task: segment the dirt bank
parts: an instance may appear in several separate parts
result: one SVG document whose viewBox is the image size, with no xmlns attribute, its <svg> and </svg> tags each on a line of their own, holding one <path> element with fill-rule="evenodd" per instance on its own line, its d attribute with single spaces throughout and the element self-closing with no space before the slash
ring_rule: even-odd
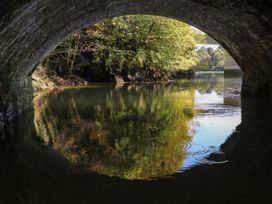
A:
<svg viewBox="0 0 272 204">
<path fill-rule="evenodd" d="M 36 68 L 36 69 L 32 76 L 32 83 L 34 91 L 49 90 L 47 89 L 52 90 L 60 87 L 83 86 L 87 86 L 88 82 L 78 76 L 77 76 L 73 74 L 60 74 L 53 70 L 45 68 L 44 66 L 40 65 Z"/>
</svg>

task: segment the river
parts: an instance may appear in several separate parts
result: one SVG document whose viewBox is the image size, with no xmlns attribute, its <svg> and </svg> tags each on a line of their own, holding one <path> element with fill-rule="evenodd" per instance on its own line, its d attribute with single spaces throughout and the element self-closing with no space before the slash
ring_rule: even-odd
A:
<svg viewBox="0 0 272 204">
<path fill-rule="evenodd" d="M 166 83 L 125 84 L 119 87 L 113 84 L 97 84 L 89 87 L 61 89 L 42 93 L 35 93 L 33 108 L 19 117 L 5 129 L 5 133 L 0 140 L 0 203 L 33 203 L 37 204 L 52 203 L 145 203 L 193 203 L 197 202 L 208 203 L 244 203 L 265 201 L 270 199 L 270 189 L 272 174 L 271 155 L 272 115 L 271 102 L 266 100 L 240 98 L 241 77 L 210 73 L 192 80 L 183 80 Z"/>
<path fill-rule="evenodd" d="M 184 80 L 161 84 L 126 84 L 120 88 L 113 85 L 98 85 L 85 88 L 76 88 L 42 94 L 35 97 L 34 102 L 35 117 L 34 119 L 37 135 L 45 144 L 50 146 L 72 163 L 101 174 L 128 179 L 148 179 L 170 175 L 176 172 L 181 172 L 199 164 L 210 164 L 216 162 L 206 159 L 212 153 L 221 153 L 219 147 L 241 122 L 239 102 L 240 98 L 236 96 L 224 98 L 224 89 L 235 92 L 234 86 L 239 88 L 241 78 L 229 78 L 227 82 L 232 86 L 224 87 L 224 74 L 206 74 L 205 79 L 198 79 L 190 81 Z"/>
</svg>

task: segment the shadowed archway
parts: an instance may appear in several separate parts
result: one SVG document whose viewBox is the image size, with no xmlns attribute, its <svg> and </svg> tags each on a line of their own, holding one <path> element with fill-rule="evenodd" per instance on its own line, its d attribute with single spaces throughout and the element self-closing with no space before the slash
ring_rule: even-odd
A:
<svg viewBox="0 0 272 204">
<path fill-rule="evenodd" d="M 32 99 L 32 92 L 30 75 L 38 63 L 42 61 L 47 54 L 51 50 L 66 37 L 70 34 L 88 25 L 111 17 L 130 14 L 144 14 L 159 15 L 174 18 L 188 23 L 202 30 L 210 35 L 220 43 L 232 56 L 240 66 L 244 73 L 243 88 L 243 95 L 252 96 L 270 96 L 272 91 L 271 71 L 272 57 L 272 36 L 271 32 L 272 28 L 271 22 L 272 16 L 271 8 L 272 0 L 224 0 L 220 1 L 214 0 L 173 0 L 169 1 L 157 0 L 60 0 L 43 0 L 5 1 L 0 3 L 1 12 L 0 23 L 0 102 L 1 106 L 0 113 L 0 121 L 8 119 L 30 106 Z"/>
</svg>

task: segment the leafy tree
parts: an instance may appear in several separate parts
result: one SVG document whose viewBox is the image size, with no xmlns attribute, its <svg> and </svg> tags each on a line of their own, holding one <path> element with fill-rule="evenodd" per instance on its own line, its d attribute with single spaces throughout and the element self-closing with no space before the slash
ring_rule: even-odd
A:
<svg viewBox="0 0 272 204">
<path fill-rule="evenodd" d="M 97 54 L 95 56 L 95 63 L 101 63 L 107 67 L 112 73 L 121 72 L 122 68 L 131 69 L 163 69 L 167 70 L 176 69 L 186 69 L 196 64 L 197 58 L 195 48 L 196 44 L 194 38 L 195 34 L 188 25 L 175 20 L 163 17 L 142 15 L 121 16 L 95 25 L 88 31 L 90 37 L 96 42 L 92 51 Z"/>
<path fill-rule="evenodd" d="M 220 47 L 216 50 L 210 47 L 209 48 L 201 47 L 197 52 L 200 59 L 199 63 L 197 64 L 195 68 L 197 69 L 210 70 L 221 68 L 225 67 L 224 66 L 225 60 L 225 50 L 221 47 Z"/>
<path fill-rule="evenodd" d="M 214 69 L 215 67 L 215 52 L 213 48 L 209 47 L 208 49 L 207 47 L 207 51 L 210 57 L 209 62 L 208 60 L 209 65 L 209 69 Z"/>
<path fill-rule="evenodd" d="M 225 61 L 225 50 L 221 47 L 218 48 L 220 49 L 217 49 L 214 56 L 215 58 L 215 63 L 216 61 L 215 66 L 218 67 L 224 67 Z"/>
<path fill-rule="evenodd" d="M 76 33 L 72 35 L 72 36 L 68 38 L 55 49 L 50 54 L 44 61 L 43 63 L 47 68 L 58 69 L 56 70 L 62 73 L 68 73 L 72 72 L 75 63 L 76 57 L 80 54 L 79 45 L 80 37 L 80 33 Z"/>
<path fill-rule="evenodd" d="M 210 56 L 205 47 L 201 47 L 197 52 L 200 59 L 199 63 L 196 66 L 196 68 L 201 69 L 208 70 L 209 68 L 209 64 Z"/>
<path fill-rule="evenodd" d="M 196 65 L 199 58 L 195 49 L 196 45 L 196 41 L 202 39 L 200 35 L 193 31 L 189 25 L 176 20 L 159 16 L 139 15 L 129 15 L 115 18 L 101 22 L 84 29 L 80 32 L 73 35 L 68 38 L 52 52 L 45 62 L 47 66 L 71 70 L 78 69 L 82 66 L 92 68 L 94 64 L 105 69 L 113 75 L 118 75 L 123 73 L 134 76 L 140 73 L 147 75 L 151 73 L 154 77 L 158 71 L 159 72 L 187 69 Z"/>
</svg>

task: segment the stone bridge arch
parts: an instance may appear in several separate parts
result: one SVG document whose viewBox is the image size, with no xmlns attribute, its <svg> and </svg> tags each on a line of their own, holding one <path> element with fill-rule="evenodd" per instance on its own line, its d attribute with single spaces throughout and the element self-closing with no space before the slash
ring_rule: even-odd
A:
<svg viewBox="0 0 272 204">
<path fill-rule="evenodd" d="M 181 20 L 199 28 L 213 37 L 228 51 L 241 67 L 244 73 L 243 88 L 242 95 L 253 96 L 270 96 L 272 92 L 271 70 L 272 66 L 272 0 L 150 0 L 2 0 L 0 5 L 0 123 L 11 118 L 18 113 L 30 106 L 32 99 L 32 92 L 30 75 L 38 63 L 59 43 L 70 34 L 92 23 L 116 16 L 131 14 L 145 14 L 165 16 Z"/>
</svg>

